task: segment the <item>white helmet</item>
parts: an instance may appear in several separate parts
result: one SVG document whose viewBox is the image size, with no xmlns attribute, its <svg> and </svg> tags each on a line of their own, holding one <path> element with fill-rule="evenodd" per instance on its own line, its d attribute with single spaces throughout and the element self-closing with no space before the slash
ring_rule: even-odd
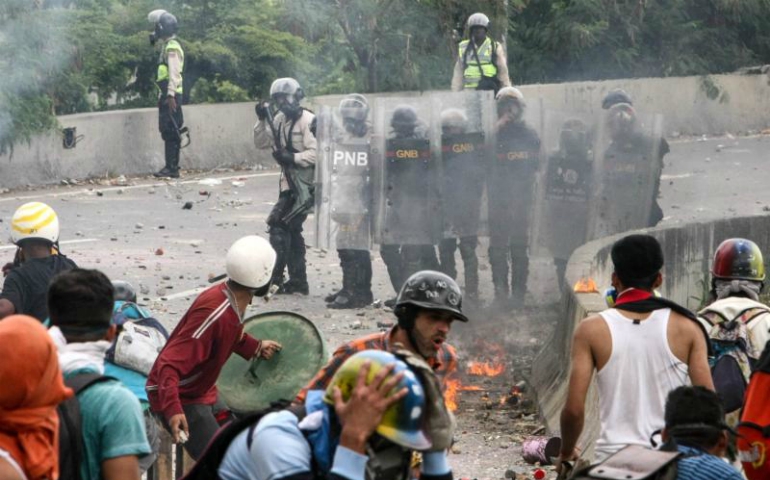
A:
<svg viewBox="0 0 770 480">
<path fill-rule="evenodd" d="M 517 100 L 522 103 L 524 102 L 524 97 L 522 92 L 518 89 L 514 87 L 505 87 L 500 89 L 494 98 L 499 101 L 505 98 L 509 98 Z"/>
<path fill-rule="evenodd" d="M 271 97 L 277 94 L 286 94 L 293 97 L 298 104 L 304 97 L 304 92 L 299 83 L 296 79 L 289 77 L 283 77 L 275 80 L 271 85 L 269 93 Z"/>
<path fill-rule="evenodd" d="M 450 128 L 466 130 L 468 126 L 468 117 L 462 109 L 456 108 L 449 108 L 442 111 L 440 115 L 441 124 L 442 128 Z"/>
<path fill-rule="evenodd" d="M 226 255 L 226 271 L 228 278 L 239 284 L 252 289 L 258 289 L 268 284 L 271 278 L 276 261 L 276 253 L 268 241 L 260 236 L 250 235 L 241 238 L 232 244 Z"/>
<path fill-rule="evenodd" d="M 148 21 L 153 24 L 157 23 L 160 19 L 160 18 L 163 14 L 167 13 L 167 11 L 163 9 L 158 9 L 151 11 L 148 15 Z"/>
<path fill-rule="evenodd" d="M 47 204 L 40 202 L 31 202 L 23 205 L 17 209 L 13 216 L 11 224 L 11 233 L 13 243 L 18 245 L 21 241 L 28 239 L 41 239 L 54 243 L 58 242 L 60 230 L 58 217 L 55 211 Z"/>
<path fill-rule="evenodd" d="M 490 22 L 488 16 L 483 13 L 474 13 L 468 18 L 467 25 L 468 29 L 478 26 L 482 27 L 488 30 Z"/>
</svg>

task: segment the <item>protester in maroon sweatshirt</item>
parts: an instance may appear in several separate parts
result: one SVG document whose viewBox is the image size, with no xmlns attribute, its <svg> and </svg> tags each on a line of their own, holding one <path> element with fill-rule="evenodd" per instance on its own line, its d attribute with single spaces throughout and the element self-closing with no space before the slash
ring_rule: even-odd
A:
<svg viewBox="0 0 770 480">
<path fill-rule="evenodd" d="M 167 343 L 157 358 L 149 375 L 146 388 L 151 410 L 163 423 L 177 442 L 184 443 L 187 451 L 194 459 L 198 458 L 219 427 L 214 413 L 227 408 L 219 399 L 215 383 L 225 362 L 233 352 L 248 360 L 258 356 L 269 360 L 282 346 L 269 340 L 258 340 L 243 332 L 243 320 L 246 307 L 254 296 L 265 296 L 269 290 L 271 273 L 276 259 L 276 254 L 267 240 L 256 236 L 247 236 L 235 242 L 227 253 L 227 281 L 209 288 L 198 296 L 172 333 Z"/>
</svg>

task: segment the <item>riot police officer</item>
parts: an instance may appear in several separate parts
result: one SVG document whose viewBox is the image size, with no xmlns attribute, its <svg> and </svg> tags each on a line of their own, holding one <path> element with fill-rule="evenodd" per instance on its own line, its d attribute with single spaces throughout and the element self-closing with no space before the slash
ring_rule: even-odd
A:
<svg viewBox="0 0 770 480">
<path fill-rule="evenodd" d="M 524 121 L 525 106 L 524 95 L 515 87 L 507 87 L 500 90 L 496 96 L 498 115 L 496 145 L 496 157 L 490 170 L 490 176 L 488 180 L 490 237 L 489 258 L 492 271 L 496 305 L 503 307 L 509 306 L 509 298 L 521 306 L 524 300 L 529 269 L 528 247 L 530 222 L 533 204 L 533 187 L 540 163 L 540 140 L 536 131 Z M 511 271 L 511 286 L 508 278 L 509 264 Z"/>
<path fill-rule="evenodd" d="M 341 132 L 332 131 L 333 151 L 323 168 L 329 170 L 329 176 L 325 175 L 324 187 L 328 186 L 328 194 L 331 205 L 327 225 L 336 232 L 335 241 L 343 275 L 342 289 L 326 297 L 327 308 L 338 309 L 360 308 L 372 303 L 373 295 L 371 290 L 372 266 L 369 248 L 371 243 L 372 199 L 369 158 L 369 145 L 371 129 L 367 121 L 370 108 L 366 98 L 359 94 L 350 94 L 340 101 L 339 112 L 342 124 Z"/>
<path fill-rule="evenodd" d="M 385 217 L 383 221 L 388 232 L 380 247 L 381 256 L 386 266 L 393 288 L 397 292 L 410 275 L 421 270 L 440 270 L 434 243 L 426 243 L 438 235 L 436 213 L 429 206 L 429 202 L 437 199 L 432 193 L 436 186 L 432 182 L 435 171 L 430 161 L 431 153 L 426 124 L 418 120 L 417 111 L 409 105 L 399 105 L 393 112 L 390 123 L 392 131 L 386 146 L 386 191 L 387 205 Z M 415 158 L 396 158 L 403 152 L 414 152 Z M 389 306 L 396 304 L 394 299 L 385 303 Z M 401 241 L 395 243 L 395 238 Z"/>
<path fill-rule="evenodd" d="M 443 182 L 443 201 L 445 226 L 444 231 L 446 236 L 439 245 L 440 262 L 442 271 L 454 279 L 457 275 L 455 255 L 459 243 L 460 254 L 463 261 L 465 280 L 465 298 L 472 304 L 478 303 L 478 260 L 476 252 L 480 219 L 481 201 L 484 187 L 483 134 L 478 132 L 468 132 L 468 115 L 460 108 L 448 108 L 441 112 Z"/>
<path fill-rule="evenodd" d="M 254 128 L 254 144 L 259 149 L 273 148 L 273 157 L 281 168 L 279 199 L 268 217 L 267 222 L 270 242 L 277 254 L 272 283 L 279 286 L 278 293 L 288 294 L 297 293 L 305 295 L 309 293 L 306 270 L 306 249 L 303 234 L 303 225 L 314 204 L 314 170 L 316 158 L 317 141 L 310 127 L 316 115 L 299 105 L 305 95 L 299 83 L 294 78 L 280 78 L 273 82 L 270 89 L 271 102 L 259 102 L 256 108 L 258 120 Z M 284 271 L 288 268 L 289 280 L 284 282 Z"/>
<path fill-rule="evenodd" d="M 148 16 L 148 20 L 154 24 L 154 31 L 150 36 L 150 41 L 152 45 L 160 41 L 160 49 L 156 79 L 156 83 L 159 89 L 158 105 L 159 117 L 159 128 L 165 147 L 165 167 L 153 176 L 163 178 L 179 178 L 179 158 L 181 146 L 181 137 L 184 121 L 182 108 L 183 81 L 182 76 L 184 68 L 184 52 L 176 36 L 178 25 L 176 17 L 164 10 L 154 10 Z"/>
</svg>

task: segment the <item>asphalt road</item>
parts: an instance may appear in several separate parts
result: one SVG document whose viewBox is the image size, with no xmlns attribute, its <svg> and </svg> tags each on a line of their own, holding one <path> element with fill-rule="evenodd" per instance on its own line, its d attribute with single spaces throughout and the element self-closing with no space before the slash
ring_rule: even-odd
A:
<svg viewBox="0 0 770 480">
<path fill-rule="evenodd" d="M 0 253 L 10 262 L 15 247 L 10 242 L 9 222 L 15 209 L 22 203 L 35 200 L 49 203 L 60 215 L 62 251 L 82 267 L 101 269 L 110 277 L 129 281 L 141 289 L 140 299 L 166 326 L 173 328 L 198 292 L 209 285 L 208 277 L 223 273 L 226 250 L 235 239 L 248 234 L 265 234 L 265 220 L 277 196 L 278 176 L 274 170 L 188 175 L 179 182 L 158 182 L 153 179 L 129 179 L 129 186 L 86 184 L 44 188 L 0 194 Z M 770 189 L 766 188 L 770 137 L 758 137 L 675 140 L 671 142 L 672 151 L 666 158 L 661 190 L 661 204 L 665 212 L 664 224 L 761 213 L 770 210 Z M 322 298 L 342 282 L 336 254 L 309 248 L 307 257 L 311 294 L 308 298 L 297 296 L 278 296 L 268 306 L 253 304 L 250 311 L 291 310 L 310 318 L 323 332 L 331 349 L 350 338 L 377 330 L 377 322 L 393 320 L 392 312 L 374 307 L 346 312 L 326 310 Z M 506 450 L 504 459 L 495 454 L 494 463 L 462 455 L 452 457 L 458 477 L 502 477 L 502 473 L 514 463 L 515 450 Z M 556 280 L 549 260 L 535 260 L 530 281 L 529 303 L 538 304 L 553 294 Z M 374 298 L 385 299 L 394 296 L 379 255 L 374 253 Z M 481 266 L 482 294 L 490 298 L 491 280 L 488 268 Z M 306 223 L 306 244 L 314 244 L 314 222 L 312 216 Z M 481 265 L 486 265 L 486 248 L 479 248 Z M 222 182 L 217 185 L 200 184 L 209 177 Z M 183 210 L 185 202 L 193 202 L 193 209 Z"/>
</svg>

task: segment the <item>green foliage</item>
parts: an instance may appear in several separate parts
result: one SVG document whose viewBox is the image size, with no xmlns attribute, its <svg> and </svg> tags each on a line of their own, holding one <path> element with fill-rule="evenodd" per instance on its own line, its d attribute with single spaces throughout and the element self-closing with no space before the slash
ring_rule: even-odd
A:
<svg viewBox="0 0 770 480">
<path fill-rule="evenodd" d="M 2 0 L 0 8 L 0 154 L 11 151 L 15 141 L 28 141 L 36 133 L 57 128 L 54 115 L 98 110 L 154 106 L 158 93 L 154 82 L 158 53 L 147 41 L 152 26 L 146 21 L 148 12 L 161 7 L 177 15 L 180 27 L 179 37 L 185 51 L 185 103 L 244 101 L 266 95 L 273 78 L 295 76 L 309 94 L 439 89 L 448 87 L 467 16 L 477 11 L 486 12 L 492 21 L 491 36 L 506 43 L 511 76 L 515 83 L 549 82 L 647 76 L 702 75 L 705 94 L 722 96 L 708 75 L 770 60 L 770 0 L 481 0 L 474 3 L 458 0 L 166 0 Z"/>
</svg>

